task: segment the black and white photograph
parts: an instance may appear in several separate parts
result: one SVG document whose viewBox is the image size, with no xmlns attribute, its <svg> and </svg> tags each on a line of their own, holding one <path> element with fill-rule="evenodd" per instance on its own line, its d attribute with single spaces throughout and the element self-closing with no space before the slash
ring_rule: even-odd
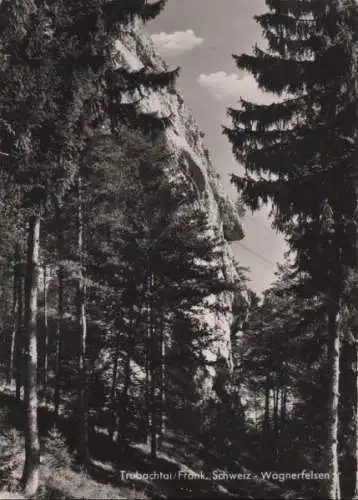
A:
<svg viewBox="0 0 358 500">
<path fill-rule="evenodd" d="M 305 499 L 358 500 L 358 0 L 0 0 L 0 500 Z"/>
</svg>

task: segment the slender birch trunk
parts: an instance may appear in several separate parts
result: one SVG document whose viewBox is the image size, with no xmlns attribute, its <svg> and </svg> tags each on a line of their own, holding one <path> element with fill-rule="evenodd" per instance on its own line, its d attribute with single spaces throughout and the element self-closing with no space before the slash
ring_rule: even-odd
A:
<svg viewBox="0 0 358 500">
<path fill-rule="evenodd" d="M 25 323 L 26 345 L 26 365 L 25 392 L 26 424 L 25 422 L 25 463 L 22 478 L 22 485 L 27 496 L 35 496 L 39 485 L 40 447 L 39 441 L 37 413 L 38 409 L 37 388 L 37 373 L 38 363 L 37 340 L 37 313 L 38 291 L 38 284 L 40 221 L 40 217 L 36 215 L 31 218 L 29 226 L 28 238 L 26 283 L 25 294 Z"/>
</svg>

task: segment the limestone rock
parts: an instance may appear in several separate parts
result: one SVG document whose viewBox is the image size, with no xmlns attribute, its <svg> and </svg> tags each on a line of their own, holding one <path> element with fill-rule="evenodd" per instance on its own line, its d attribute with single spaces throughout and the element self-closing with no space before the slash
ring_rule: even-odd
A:
<svg viewBox="0 0 358 500">
<path fill-rule="evenodd" d="M 234 258 L 230 248 L 229 243 L 243 238 L 243 230 L 235 207 L 226 194 L 221 184 L 220 179 L 212 163 L 207 149 L 203 141 L 204 135 L 194 118 L 185 105 L 183 97 L 179 91 L 172 88 L 158 91 L 142 92 L 141 108 L 144 112 L 155 113 L 160 117 L 171 117 L 171 126 L 165 131 L 165 139 L 169 149 L 174 155 L 178 167 L 195 187 L 198 193 L 198 203 L 202 204 L 207 211 L 213 233 L 221 239 L 223 248 L 222 269 L 223 276 L 232 281 L 237 280 L 238 276 Z M 136 71 L 144 67 L 160 71 L 168 69 L 166 64 L 156 52 L 150 37 L 145 31 L 141 22 L 137 19 L 123 35 L 117 46 L 123 64 L 130 70 Z M 214 329 L 216 339 L 208 356 L 212 361 L 219 357 L 225 359 L 231 366 L 231 346 L 230 337 L 232 294 L 226 293 L 216 298 L 223 307 L 223 312 L 217 313 L 208 312 L 203 315 L 203 319 Z"/>
</svg>

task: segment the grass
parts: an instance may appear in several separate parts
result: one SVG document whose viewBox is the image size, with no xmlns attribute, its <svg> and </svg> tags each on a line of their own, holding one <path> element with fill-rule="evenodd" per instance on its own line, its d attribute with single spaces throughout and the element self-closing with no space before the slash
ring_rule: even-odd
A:
<svg viewBox="0 0 358 500">
<path fill-rule="evenodd" d="M 141 496 L 133 496 L 133 488 L 113 486 L 112 484 L 97 481 L 88 473 L 78 470 L 73 466 L 69 465 L 67 458 L 63 461 L 67 451 L 61 448 L 57 456 L 47 450 L 43 450 L 40 469 L 40 487 L 36 498 L 40 500 L 45 499 L 89 499 L 93 498 L 104 499 L 150 498 L 141 494 Z M 18 489 L 24 460 L 24 454 L 23 450 L 24 442 L 23 436 L 15 430 L 10 438 L 3 433 L 0 437 L 1 467 L 3 471 L 0 482 L 0 499 L 21 499 L 25 498 Z M 41 444 L 44 445 L 44 439 Z"/>
<path fill-rule="evenodd" d="M 52 470 L 48 467 L 43 467 L 41 471 L 41 486 L 38 498 L 55 498 L 72 499 L 95 498 L 107 500 L 112 499 L 118 499 L 127 498 L 126 492 L 109 484 L 101 484 L 94 480 L 87 474 L 83 472 L 79 472 L 69 469 L 61 469 L 54 475 Z"/>
</svg>

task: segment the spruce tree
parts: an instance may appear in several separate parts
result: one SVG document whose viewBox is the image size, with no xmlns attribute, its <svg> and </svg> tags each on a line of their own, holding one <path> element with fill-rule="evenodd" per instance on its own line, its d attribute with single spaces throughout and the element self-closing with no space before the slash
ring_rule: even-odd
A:
<svg viewBox="0 0 358 500">
<path fill-rule="evenodd" d="M 105 135 L 95 140 L 86 170 L 85 197 L 91 196 L 92 202 L 87 215 L 88 231 L 87 249 L 88 257 L 87 273 L 90 280 L 89 301 L 89 318 L 103 325 L 103 356 L 106 351 L 112 360 L 110 371 L 100 375 L 104 383 L 106 375 L 112 379 L 107 391 L 112 422 L 120 423 L 119 434 L 123 445 L 128 437 L 130 409 L 137 380 L 132 364 L 148 368 L 148 401 L 144 410 L 150 415 L 149 424 L 153 455 L 156 451 L 158 434 L 162 432 L 168 407 L 173 397 L 167 397 L 168 378 L 173 372 L 170 367 L 172 331 L 182 332 L 183 352 L 191 352 L 190 359 L 182 354 L 181 365 L 192 364 L 191 369 L 205 366 L 205 360 L 199 353 L 210 346 L 216 335 L 203 325 L 191 324 L 190 317 L 205 309 L 215 311 L 215 304 L 208 300 L 209 296 L 233 289 L 235 285 L 227 283 L 219 274 L 222 256 L 220 250 L 221 242 L 212 233 L 205 213 L 197 204 L 195 190 L 188 186 L 186 178 L 177 169 L 165 147 L 158 143 L 153 149 L 149 138 L 123 128 L 119 137 Z M 89 337 L 89 346 L 96 340 Z M 181 315 L 187 319 L 180 323 Z M 104 325 L 110 326 L 109 333 Z M 136 153 L 130 157 L 129 151 Z"/>
<path fill-rule="evenodd" d="M 297 268 L 307 275 L 306 293 L 326 296 L 327 326 L 329 332 L 330 378 L 331 393 L 328 399 L 327 428 L 327 466 L 330 476 L 327 486 L 327 497 L 339 499 L 338 460 L 337 442 L 338 436 L 338 398 L 340 331 L 340 312 L 347 267 L 356 267 L 355 249 L 356 241 L 355 223 L 356 193 L 353 180 L 356 168 L 356 145 L 355 136 L 358 123 L 356 116 L 356 99 L 351 90 L 356 84 L 357 74 L 353 68 L 358 10 L 355 2 L 321 1 L 292 1 L 266 0 L 269 12 L 257 17 L 269 46 L 265 52 L 256 46 L 253 55 L 234 56 L 238 67 L 251 72 L 262 89 L 273 93 L 280 97 L 279 101 L 270 105 L 259 105 L 241 100 L 241 110 L 230 109 L 229 113 L 234 127 L 223 130 L 232 144 L 235 155 L 245 165 L 246 175 L 241 178 L 234 176 L 234 180 L 248 205 L 256 210 L 262 202 L 273 202 L 274 224 L 285 233 L 291 246 L 297 253 Z"/>
<path fill-rule="evenodd" d="M 29 227 L 33 232 L 28 241 L 37 241 L 40 217 L 46 205 L 55 203 L 78 176 L 78 167 L 85 156 L 88 141 L 97 127 L 108 126 L 114 131 L 122 121 L 143 125 L 135 105 L 122 105 L 122 95 L 144 87 L 161 87 L 173 82 L 177 73 L 132 72 L 121 67 L 115 52 L 115 42 L 122 32 L 122 26 L 129 23 L 138 15 L 146 21 L 156 15 L 164 5 L 163 0 L 152 5 L 144 1 L 132 2 L 119 2 L 95 1 L 74 3 L 63 1 L 51 5 L 41 2 L 11 2 L 4 0 L 0 10 L 1 84 L 0 101 L 1 119 L 0 142 L 2 151 L 10 154 L 14 161 L 4 174 L 19 188 L 21 202 L 26 205 Z M 36 273 L 28 270 L 27 294 L 34 298 L 25 300 L 25 306 L 32 309 L 25 314 L 29 338 L 37 334 L 32 326 L 36 315 L 37 280 Z M 26 446 L 27 464 L 33 462 L 36 473 L 28 475 L 24 470 L 24 485 L 27 492 L 33 494 L 37 491 L 39 458 L 31 446 Z M 37 354 L 33 342 L 28 354 L 28 365 L 35 374 L 37 367 Z M 162 126 L 162 121 L 152 116 L 144 120 L 145 126 Z M 36 414 L 35 387 L 31 389 L 34 398 L 28 404 Z M 35 377 L 29 373 L 28 385 L 35 382 Z M 29 425 L 33 431 L 37 426 L 35 421 Z M 29 246 L 29 266 L 32 250 Z"/>
</svg>

